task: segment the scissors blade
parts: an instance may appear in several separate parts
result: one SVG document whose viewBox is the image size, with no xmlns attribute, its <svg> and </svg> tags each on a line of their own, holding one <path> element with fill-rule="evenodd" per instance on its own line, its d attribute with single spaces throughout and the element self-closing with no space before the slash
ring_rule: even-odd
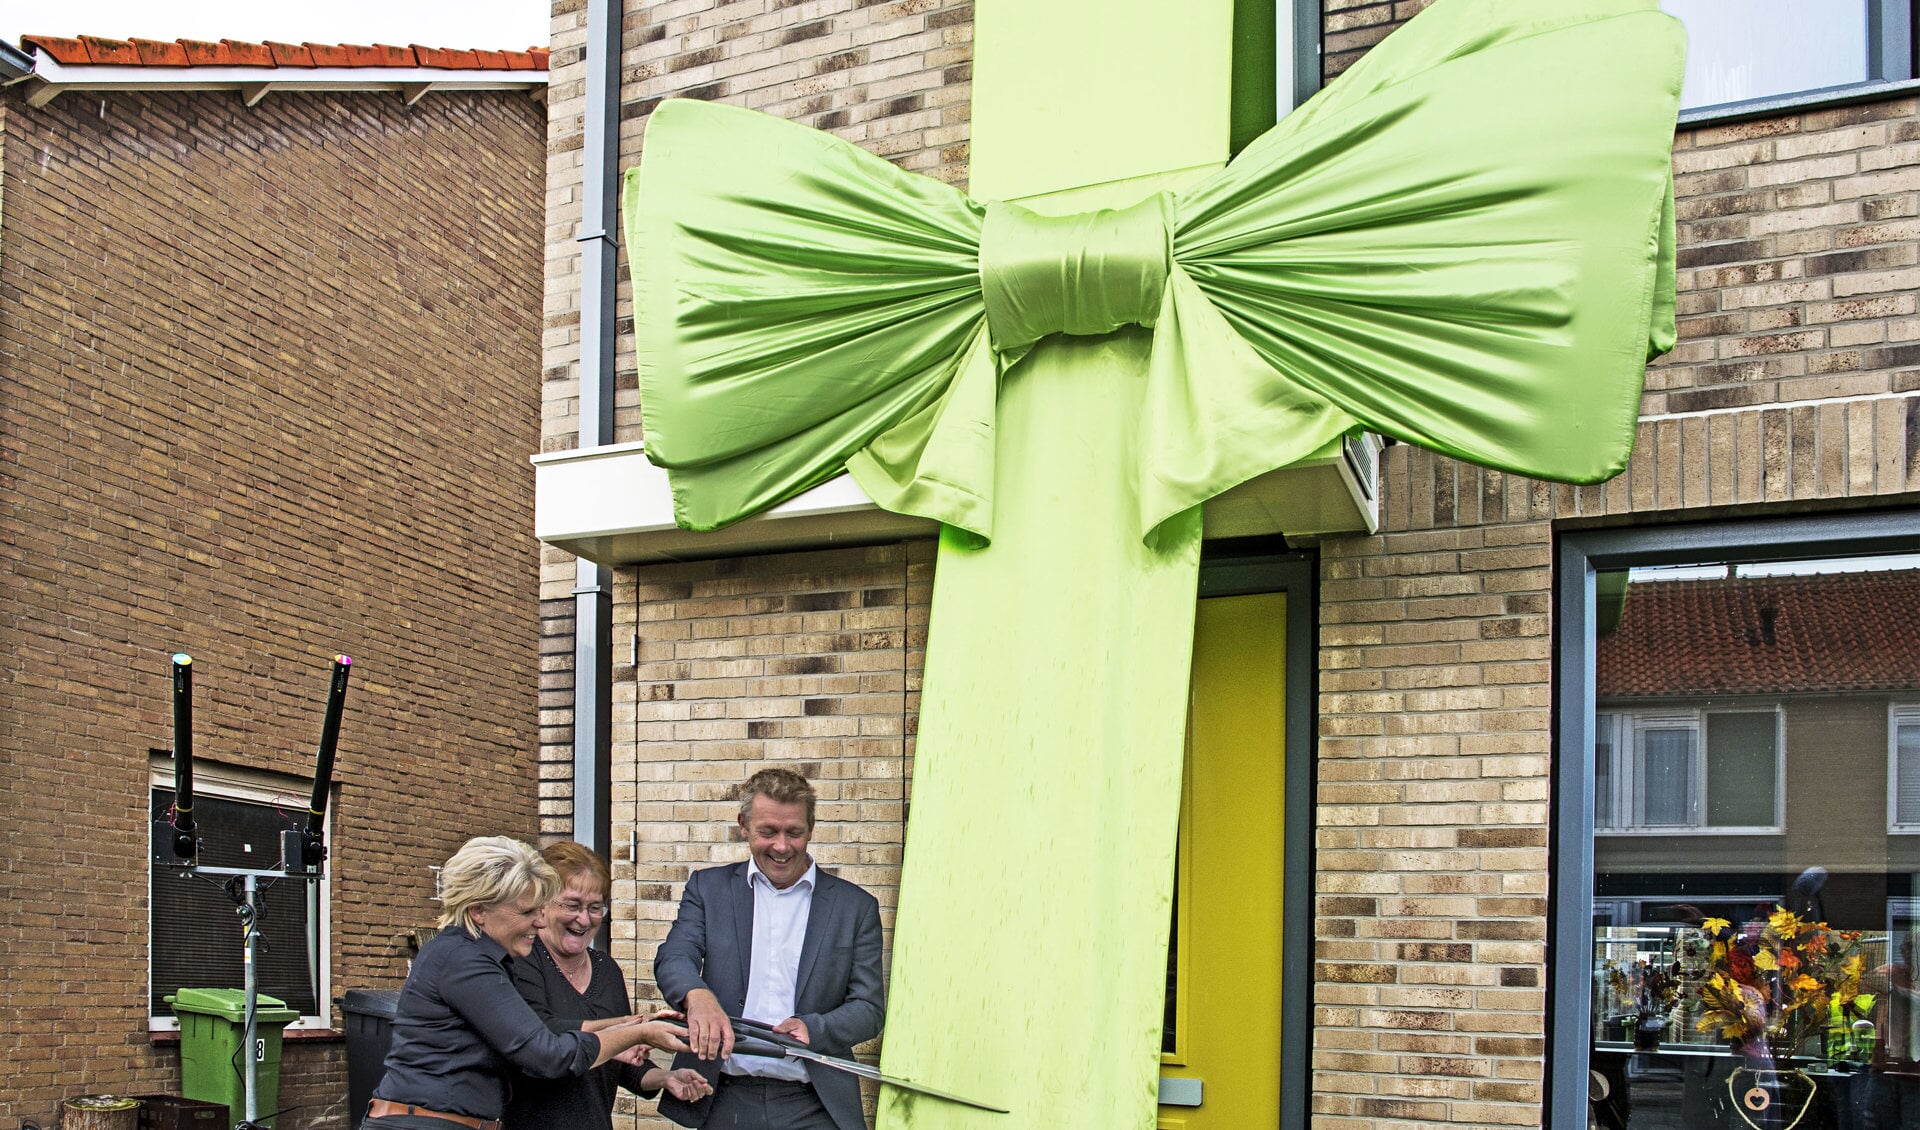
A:
<svg viewBox="0 0 1920 1130">
<path fill-rule="evenodd" d="M 735 1019 L 736 1028 L 747 1030 L 752 1036 L 770 1042 L 787 1057 L 811 1062 L 887 1085 L 978 1109 L 1007 1115 L 1009 1110 L 911 1081 L 886 1075 L 876 1069 L 855 1061 L 843 1059 L 815 1051 L 798 1041 L 774 1032 L 771 1027 L 754 1021 Z"/>
</svg>

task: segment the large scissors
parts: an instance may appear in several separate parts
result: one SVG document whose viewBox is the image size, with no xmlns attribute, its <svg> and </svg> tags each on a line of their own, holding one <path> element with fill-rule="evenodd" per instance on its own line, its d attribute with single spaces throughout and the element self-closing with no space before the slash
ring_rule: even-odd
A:
<svg viewBox="0 0 1920 1130">
<path fill-rule="evenodd" d="M 895 1087 L 975 1108 L 1002 1114 L 1011 1113 L 1006 1109 L 917 1083 L 883 1074 L 877 1069 L 853 1060 L 828 1055 L 814 1050 L 804 1043 L 777 1031 L 770 1025 L 749 1019 L 729 1017 L 734 1029 L 735 1038 L 731 1055 L 771 1058 L 789 1058 L 813 1063 Z"/>
</svg>

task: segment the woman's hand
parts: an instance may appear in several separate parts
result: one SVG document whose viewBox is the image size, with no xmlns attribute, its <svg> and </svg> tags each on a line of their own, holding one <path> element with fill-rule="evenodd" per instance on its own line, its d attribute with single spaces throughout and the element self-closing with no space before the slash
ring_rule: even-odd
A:
<svg viewBox="0 0 1920 1130">
<path fill-rule="evenodd" d="M 682 1101 L 692 1102 L 712 1094 L 713 1086 L 697 1071 L 683 1068 L 668 1073 L 664 1088 L 676 1098 Z"/>
<path fill-rule="evenodd" d="M 687 1042 L 687 1031 L 682 1022 L 684 1018 L 681 1013 L 664 1010 L 648 1018 L 632 1018 L 639 1027 L 641 1042 L 648 1046 L 671 1052 L 688 1052 L 692 1050 Z"/>
</svg>

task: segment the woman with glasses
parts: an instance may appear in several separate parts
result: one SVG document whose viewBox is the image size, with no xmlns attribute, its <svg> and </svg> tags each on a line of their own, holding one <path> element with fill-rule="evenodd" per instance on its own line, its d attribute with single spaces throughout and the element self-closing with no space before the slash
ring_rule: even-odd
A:
<svg viewBox="0 0 1920 1130">
<path fill-rule="evenodd" d="M 677 1014 L 665 1013 L 652 1018 L 624 1016 L 562 1030 L 549 1025 L 515 992 L 511 972 L 526 964 L 548 922 L 548 905 L 563 885 L 553 868 L 529 845 L 506 836 L 472 838 L 450 858 L 441 873 L 442 931 L 421 948 L 398 1002 L 385 1069 L 363 1125 L 370 1130 L 497 1130 L 506 1105 L 509 1069 L 522 1077 L 552 1079 L 583 1076 L 645 1045 L 687 1051 Z"/>
<path fill-rule="evenodd" d="M 534 942 L 529 958 L 514 963 L 513 978 L 520 995 L 554 1032 L 594 1032 L 627 1016 L 631 1005 L 623 971 L 611 957 L 589 946 L 606 916 L 611 883 L 608 865 L 596 854 L 579 843 L 567 841 L 548 846 L 541 854 L 560 877 L 560 891 L 546 907 L 546 922 Z M 584 1130 L 611 1130 L 614 1099 L 620 1086 L 650 1099 L 664 1087 L 682 1100 L 693 1101 L 711 1092 L 711 1086 L 694 1070 L 670 1071 L 653 1064 L 638 1046 L 583 1076 L 561 1079 L 515 1078 L 505 1120 L 506 1130 L 537 1130 L 563 1127 Z"/>
</svg>

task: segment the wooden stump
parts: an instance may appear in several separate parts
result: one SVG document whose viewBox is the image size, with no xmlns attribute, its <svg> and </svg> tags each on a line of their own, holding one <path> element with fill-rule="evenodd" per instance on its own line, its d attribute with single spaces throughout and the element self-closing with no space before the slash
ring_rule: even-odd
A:
<svg viewBox="0 0 1920 1130">
<path fill-rule="evenodd" d="M 71 1098 L 63 1103 L 62 1130 L 136 1130 L 138 1124 L 139 1104 L 136 1099 L 109 1095 L 90 1095 Z"/>
</svg>

